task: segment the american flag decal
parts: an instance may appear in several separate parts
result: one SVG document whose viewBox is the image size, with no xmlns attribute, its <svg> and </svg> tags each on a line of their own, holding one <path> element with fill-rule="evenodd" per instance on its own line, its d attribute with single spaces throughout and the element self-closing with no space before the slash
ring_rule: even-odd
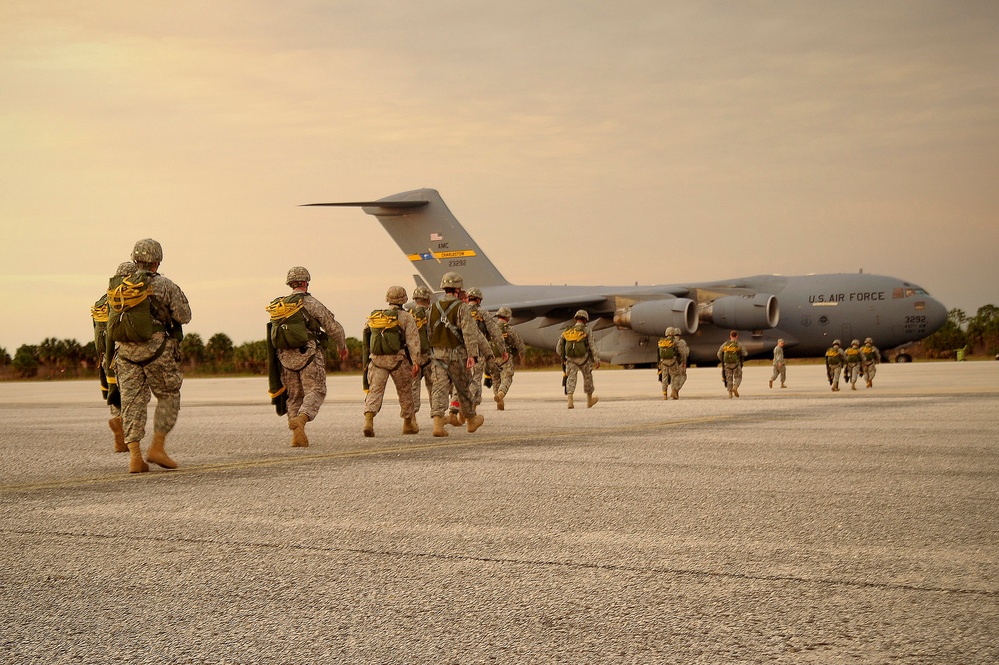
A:
<svg viewBox="0 0 999 665">
<path fill-rule="evenodd" d="M 434 242 L 443 240 L 443 235 L 435 232 L 430 234 L 430 241 Z"/>
</svg>

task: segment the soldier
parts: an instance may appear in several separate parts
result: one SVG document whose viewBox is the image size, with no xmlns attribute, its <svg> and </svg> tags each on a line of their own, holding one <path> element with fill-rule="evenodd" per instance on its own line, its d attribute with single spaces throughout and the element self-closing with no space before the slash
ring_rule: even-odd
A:
<svg viewBox="0 0 999 665">
<path fill-rule="evenodd" d="M 873 338 L 867 337 L 864 342 L 864 344 L 861 348 L 861 352 L 863 357 L 862 363 L 863 371 L 866 381 L 866 387 L 869 388 L 873 387 L 873 380 L 877 370 L 877 366 L 881 361 L 881 355 L 879 349 L 873 345 Z"/>
<path fill-rule="evenodd" d="M 431 307 L 428 326 L 433 359 L 433 371 L 431 401 L 431 412 L 434 422 L 433 437 L 449 436 L 444 427 L 445 413 L 448 409 L 449 397 L 452 385 L 458 398 L 460 411 L 465 420 L 468 432 L 475 432 L 482 424 L 485 418 L 477 414 L 469 390 L 470 372 L 476 364 L 480 351 L 477 337 L 478 329 L 470 313 L 469 306 L 458 297 L 463 284 L 462 276 L 454 271 L 443 274 L 441 287 L 446 294 Z"/>
<path fill-rule="evenodd" d="M 402 429 L 402 434 L 415 434 L 419 432 L 415 417 L 415 407 L 413 397 L 413 381 L 419 371 L 420 338 L 413 317 L 401 307 L 407 300 L 407 293 L 402 286 L 391 286 L 385 296 L 390 308 L 373 310 L 362 333 L 363 356 L 367 374 L 368 390 L 365 402 L 365 423 L 363 431 L 365 437 L 374 437 L 373 420 L 381 408 L 387 383 L 390 375 L 395 385 L 404 422 Z"/>
<path fill-rule="evenodd" d="M 430 303 L 432 293 L 427 286 L 419 286 L 414 289 L 413 296 L 415 305 L 410 311 L 418 330 L 420 341 L 420 348 L 417 365 L 418 369 L 413 381 L 413 391 L 414 411 L 419 412 L 421 405 L 421 380 L 426 383 L 428 399 L 432 392 L 432 370 L 430 354 L 431 350 L 428 331 L 428 319 Z"/>
<path fill-rule="evenodd" d="M 785 343 L 783 339 L 778 339 L 777 344 L 774 348 L 773 353 L 773 372 L 768 386 L 772 389 L 774 381 L 780 377 L 780 388 L 786 388 L 785 382 L 786 378 L 786 366 L 783 348 Z"/>
<path fill-rule="evenodd" d="M 497 319 L 507 354 L 507 360 L 498 363 L 494 357 L 487 369 L 494 392 L 494 400 L 497 405 L 497 410 L 504 410 L 505 406 L 504 400 L 509 391 L 514 376 L 516 360 L 523 361 L 526 353 L 526 347 L 521 337 L 512 327 L 509 322 L 513 312 L 507 307 L 500 307 L 497 313 Z"/>
<path fill-rule="evenodd" d="M 591 371 L 600 367 L 599 355 L 590 331 L 587 326 L 589 315 L 585 310 L 577 310 L 574 325 L 562 332 L 555 349 L 563 362 L 564 384 L 568 410 L 574 408 L 573 395 L 577 381 L 577 373 L 582 372 L 585 392 L 587 396 L 587 409 L 598 403 L 598 398 L 594 394 L 594 385 Z"/>
<path fill-rule="evenodd" d="M 675 327 L 667 327 L 662 338 L 658 341 L 659 375 L 662 387 L 663 399 L 668 400 L 671 395 L 674 400 L 679 400 L 678 394 L 686 379 L 686 369 L 689 353 L 689 349 L 685 341 L 680 338 L 680 329 Z"/>
<path fill-rule="evenodd" d="M 825 361 L 827 377 L 833 391 L 840 391 L 839 382 L 842 371 L 846 361 L 846 357 L 843 351 L 840 347 L 841 343 L 837 338 L 825 353 Z"/>
<path fill-rule="evenodd" d="M 846 377 L 851 386 L 851 390 L 856 390 L 856 383 L 862 371 L 862 363 L 863 357 L 860 348 L 860 344 L 859 340 L 855 339 L 851 341 L 851 346 L 845 351 L 846 363 Z"/>
<path fill-rule="evenodd" d="M 121 397 L 113 362 L 115 348 L 107 333 L 107 324 L 109 317 L 108 295 L 106 291 L 91 309 L 95 336 L 95 346 L 97 353 L 97 363 L 102 396 L 109 406 L 110 414 L 108 425 L 112 432 L 114 440 L 113 452 L 128 452 L 124 436 L 124 429 L 121 414 Z M 136 267 L 132 260 L 120 264 L 114 275 L 124 277 L 135 271 Z"/>
<path fill-rule="evenodd" d="M 477 287 L 471 287 L 467 293 L 469 306 L 472 317 L 475 321 L 480 334 L 479 341 L 480 351 L 485 351 L 482 361 L 477 363 L 473 369 L 470 391 L 474 404 L 478 407 L 481 403 L 481 399 L 483 376 L 487 366 L 497 364 L 495 359 L 498 354 L 501 362 L 505 363 L 509 356 L 503 338 L 503 334 L 492 314 L 480 307 L 483 297 L 482 291 Z"/>
<path fill-rule="evenodd" d="M 137 241 L 131 254 L 136 268 L 133 274 L 112 278 L 113 289 L 109 289 L 109 312 L 108 335 L 117 345 L 115 365 L 121 396 L 121 412 L 125 442 L 130 455 L 129 473 L 148 472 L 147 461 L 169 469 L 176 469 L 178 464 L 165 453 L 165 439 L 176 423 L 180 407 L 180 391 L 183 379 L 179 346 L 183 335 L 181 326 L 190 322 L 192 315 L 187 297 L 177 285 L 157 272 L 163 257 L 162 246 L 152 238 Z M 151 394 L 158 398 L 154 414 L 153 438 L 144 461 L 141 450 Z M 147 332 L 130 336 L 124 329 L 126 325 L 136 330 L 144 327 Z"/>
<path fill-rule="evenodd" d="M 722 364 L 723 381 L 728 390 L 729 398 L 740 397 L 738 388 L 741 384 L 743 373 L 743 362 L 748 353 L 738 340 L 738 331 L 732 330 L 728 341 L 721 345 L 717 353 L 717 357 Z"/>
<path fill-rule="evenodd" d="M 286 274 L 286 283 L 292 290 L 291 294 L 275 299 L 267 308 L 271 315 L 271 342 L 277 350 L 281 381 L 287 392 L 287 406 L 288 426 L 292 433 L 291 447 L 308 447 L 309 441 L 304 426 L 316 418 L 327 394 L 325 353 L 321 341 L 328 335 L 338 351 L 342 363 L 348 356 L 343 327 L 335 320 L 334 315 L 324 304 L 307 292 L 312 278 L 306 267 L 294 266 Z"/>
</svg>

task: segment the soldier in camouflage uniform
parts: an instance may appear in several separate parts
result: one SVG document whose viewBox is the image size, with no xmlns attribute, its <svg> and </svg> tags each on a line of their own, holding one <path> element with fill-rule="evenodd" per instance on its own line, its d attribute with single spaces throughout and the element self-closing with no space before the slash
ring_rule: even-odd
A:
<svg viewBox="0 0 999 665">
<path fill-rule="evenodd" d="M 137 241 L 131 254 L 137 270 L 148 271 L 150 293 L 148 297 L 154 330 L 152 338 L 144 342 L 117 342 L 117 350 L 114 361 L 121 394 L 121 411 L 125 441 L 130 454 L 129 473 L 148 472 L 147 460 L 167 469 L 177 469 L 177 464 L 164 450 L 166 436 L 176 424 L 180 407 L 180 391 L 183 379 L 180 350 L 181 326 L 190 322 L 192 315 L 187 297 L 177 285 L 157 272 L 163 257 L 161 245 L 152 238 Z M 145 433 L 147 409 L 152 394 L 158 398 L 154 414 L 153 438 L 144 461 L 141 450 L 141 441 Z"/>
<path fill-rule="evenodd" d="M 785 343 L 783 339 L 778 339 L 777 343 L 773 351 L 773 371 L 772 376 L 769 382 L 769 387 L 772 389 L 775 380 L 780 379 L 780 388 L 786 388 L 786 365 L 783 348 Z"/>
<path fill-rule="evenodd" d="M 881 355 L 879 349 L 873 345 L 873 338 L 867 337 L 864 342 L 864 345 L 861 347 L 863 372 L 866 379 L 866 387 L 869 388 L 873 387 L 873 380 L 877 370 L 877 366 L 881 361 Z"/>
<path fill-rule="evenodd" d="M 568 409 L 574 409 L 573 393 L 576 387 L 578 373 L 583 373 L 584 391 L 587 396 L 587 409 L 598 403 L 598 397 L 594 395 L 594 387 L 592 371 L 600 366 L 599 355 L 591 332 L 587 326 L 589 315 L 585 310 L 578 310 L 575 315 L 575 324 L 563 332 L 556 345 L 555 350 L 562 360 L 565 379 L 564 383 Z"/>
<path fill-rule="evenodd" d="M 362 333 L 363 356 L 367 370 L 368 388 L 364 407 L 365 423 L 363 432 L 366 437 L 374 437 L 373 420 L 381 408 L 389 376 L 397 389 L 403 423 L 402 434 L 415 434 L 420 432 L 415 420 L 415 407 L 413 397 L 413 380 L 419 372 L 420 338 L 414 319 L 408 312 L 401 310 L 407 299 L 407 293 L 402 286 L 392 286 L 387 291 L 386 302 L 390 305 L 389 309 L 373 311 Z"/>
<path fill-rule="evenodd" d="M 841 374 L 846 361 L 846 357 L 842 349 L 840 340 L 836 339 L 825 353 L 825 362 L 827 375 L 832 391 L 840 391 L 839 384 Z"/>
<path fill-rule="evenodd" d="M 477 326 L 471 315 L 468 304 L 459 299 L 458 295 L 463 285 L 461 274 L 449 271 L 442 278 L 441 287 L 446 294 L 430 308 L 429 331 L 433 361 L 433 372 L 431 400 L 431 412 L 434 422 L 433 437 L 449 436 L 444 427 L 444 419 L 449 403 L 449 396 L 453 386 L 459 402 L 460 410 L 466 421 L 467 431 L 474 432 L 482 425 L 484 418 L 477 414 L 469 389 L 471 373 L 480 355 Z"/>
<path fill-rule="evenodd" d="M 483 297 L 482 291 L 477 287 L 473 287 L 467 292 L 470 311 L 480 333 L 479 342 L 480 351 L 485 351 L 484 355 L 472 370 L 472 380 L 470 386 L 470 393 L 474 404 L 478 407 L 481 403 L 483 376 L 487 367 L 496 365 L 496 357 L 499 353 L 500 361 L 505 363 L 509 357 L 503 338 L 502 332 L 492 314 L 480 307 Z"/>
<path fill-rule="evenodd" d="M 504 400 L 510 389 L 515 372 L 515 365 L 518 359 L 522 362 L 526 353 L 526 347 L 521 337 L 512 327 L 509 322 L 513 312 L 507 307 L 500 307 L 497 313 L 497 322 L 504 341 L 507 357 L 506 361 L 497 361 L 493 356 L 487 366 L 487 372 L 490 377 L 498 410 L 504 410 L 505 406 Z"/>
<path fill-rule="evenodd" d="M 316 334 L 310 329 L 308 343 L 300 348 L 277 350 L 277 357 L 281 367 L 281 380 L 287 391 L 287 406 L 288 426 L 293 432 L 291 447 L 306 447 L 310 444 L 305 431 L 305 425 L 316 418 L 327 394 L 325 354 Z M 319 325 L 338 350 L 341 362 L 347 360 L 348 354 L 343 327 L 335 320 L 334 315 L 324 304 L 308 292 L 311 276 L 308 270 L 300 265 L 289 269 L 285 282 L 292 290 L 292 294 L 300 293 L 304 294 L 301 302 L 308 317 Z"/>
<path fill-rule="evenodd" d="M 743 362 L 748 353 L 738 340 L 738 331 L 732 330 L 728 341 L 721 345 L 717 353 L 717 359 L 722 362 L 724 383 L 728 390 L 729 398 L 740 396 L 738 391 L 743 375 Z"/>
<path fill-rule="evenodd" d="M 418 371 L 413 380 L 413 398 L 415 412 L 419 412 L 421 405 L 421 381 L 426 383 L 428 399 L 432 392 L 432 368 L 430 355 L 431 351 L 428 329 L 428 319 L 430 303 L 432 293 L 427 286 L 419 286 L 414 289 L 413 296 L 415 304 L 410 312 L 416 324 L 420 340 L 420 347 L 417 365 Z"/>
<path fill-rule="evenodd" d="M 851 346 L 845 351 L 846 363 L 846 377 L 851 386 L 851 390 L 856 390 L 856 384 L 862 371 L 862 365 L 863 357 L 860 348 L 860 344 L 859 340 L 855 339 L 851 341 Z"/>
<path fill-rule="evenodd" d="M 658 343 L 659 362 L 658 366 L 662 389 L 663 399 L 667 400 L 671 397 L 675 400 L 679 399 L 679 392 L 686 380 L 686 371 L 689 349 L 685 341 L 680 338 L 680 329 L 675 327 L 668 327 L 664 332 L 664 336 Z"/>
<path fill-rule="evenodd" d="M 124 429 L 121 414 L 121 398 L 113 361 L 115 350 L 115 342 L 109 339 L 107 332 L 107 324 L 109 316 L 108 295 L 106 291 L 95 303 L 91 310 L 94 328 L 99 380 L 103 399 L 108 403 L 110 411 L 109 427 L 113 433 L 113 452 L 129 452 L 124 437 Z M 115 274 L 118 278 L 128 276 L 137 269 L 134 262 L 128 261 L 120 264 Z"/>
</svg>

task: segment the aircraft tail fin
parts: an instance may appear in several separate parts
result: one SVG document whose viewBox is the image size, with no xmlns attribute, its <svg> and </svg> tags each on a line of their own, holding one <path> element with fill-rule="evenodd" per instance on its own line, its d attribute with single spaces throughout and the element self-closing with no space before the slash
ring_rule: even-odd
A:
<svg viewBox="0 0 999 665">
<path fill-rule="evenodd" d="M 421 189 L 400 193 L 371 202 L 326 203 L 305 204 L 309 206 L 346 206 L 361 207 L 367 213 L 375 216 L 414 266 L 420 275 L 433 290 L 439 290 L 441 279 L 446 272 L 455 271 L 462 275 L 466 288 L 507 285 L 509 283 L 486 256 L 449 210 L 436 190 Z"/>
</svg>

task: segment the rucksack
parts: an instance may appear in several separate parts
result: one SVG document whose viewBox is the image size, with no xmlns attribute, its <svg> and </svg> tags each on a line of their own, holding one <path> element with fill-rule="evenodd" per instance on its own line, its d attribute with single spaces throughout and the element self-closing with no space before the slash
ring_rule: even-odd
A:
<svg viewBox="0 0 999 665">
<path fill-rule="evenodd" d="M 277 349 L 294 349 L 306 346 L 310 340 L 316 338 L 313 324 L 304 307 L 304 302 L 305 293 L 298 292 L 290 295 L 276 298 L 264 308 L 270 314 L 271 326 L 270 334 L 272 345 Z"/>
<path fill-rule="evenodd" d="M 150 340 L 155 332 L 166 330 L 163 326 L 154 326 L 149 297 L 152 291 L 150 284 L 152 274 L 146 271 L 139 270 L 128 275 L 111 277 L 107 294 L 108 312 L 107 331 L 109 338 L 117 342 L 144 342 Z"/>
<path fill-rule="evenodd" d="M 367 320 L 370 335 L 369 340 L 369 349 L 370 355 L 393 355 L 398 353 L 405 345 L 404 339 L 399 326 L 398 310 L 394 308 L 373 310 Z"/>
<path fill-rule="evenodd" d="M 855 364 L 861 362 L 862 358 L 861 351 L 859 348 L 851 347 L 846 350 L 847 360 L 848 364 Z"/>
<path fill-rule="evenodd" d="M 829 364 L 838 365 L 842 363 L 841 351 L 832 346 L 826 353 L 826 363 Z"/>
<path fill-rule="evenodd" d="M 739 342 L 729 341 L 724 344 L 722 348 L 723 352 L 723 362 L 727 364 L 736 364 L 742 361 Z"/>
<path fill-rule="evenodd" d="M 674 339 L 670 337 L 659 339 L 658 346 L 659 358 L 662 360 L 674 360 L 678 357 L 677 347 Z"/>
<path fill-rule="evenodd" d="M 589 351 L 587 341 L 588 334 L 585 327 L 573 327 L 563 332 L 562 336 L 565 341 L 564 350 L 566 357 L 579 358 L 586 357 Z"/>
<path fill-rule="evenodd" d="M 450 301 L 445 310 L 441 299 L 435 302 L 429 315 L 428 329 L 431 346 L 437 348 L 454 348 L 464 344 L 463 333 L 455 323 L 460 313 L 459 306 L 462 302 L 456 299 Z"/>
<path fill-rule="evenodd" d="M 421 353 L 428 353 L 431 347 L 430 342 L 428 328 L 429 315 L 425 307 L 416 307 L 409 312 L 413 317 L 417 328 L 420 340 L 420 349 Z"/>
<path fill-rule="evenodd" d="M 873 345 L 866 345 L 860 348 L 865 362 L 871 362 L 876 360 L 875 350 Z"/>
</svg>

